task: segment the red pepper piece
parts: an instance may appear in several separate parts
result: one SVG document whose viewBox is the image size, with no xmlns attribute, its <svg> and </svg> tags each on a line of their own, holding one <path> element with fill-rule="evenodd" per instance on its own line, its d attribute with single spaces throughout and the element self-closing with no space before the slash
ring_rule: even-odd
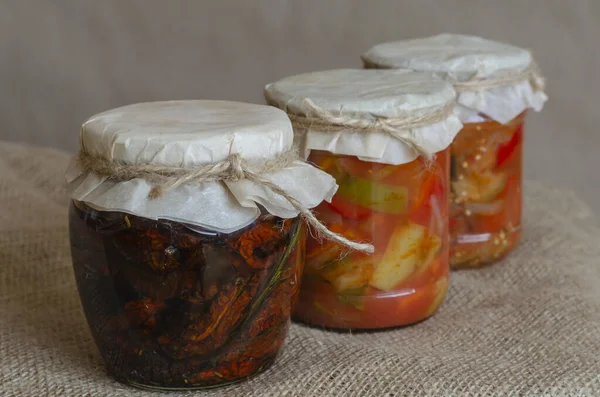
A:
<svg viewBox="0 0 600 397">
<path fill-rule="evenodd" d="M 418 209 L 424 206 L 429 208 L 430 204 L 430 200 L 432 196 L 436 196 L 442 198 L 445 191 L 444 183 L 440 176 L 436 173 L 431 173 L 425 180 L 413 205 L 413 209 Z"/>
<path fill-rule="evenodd" d="M 499 167 L 503 165 L 511 156 L 517 146 L 521 144 L 522 140 L 523 131 L 523 127 L 524 126 L 520 125 L 512 136 L 510 141 L 505 144 L 500 146 L 497 151 L 497 157 L 496 166 Z"/>
</svg>

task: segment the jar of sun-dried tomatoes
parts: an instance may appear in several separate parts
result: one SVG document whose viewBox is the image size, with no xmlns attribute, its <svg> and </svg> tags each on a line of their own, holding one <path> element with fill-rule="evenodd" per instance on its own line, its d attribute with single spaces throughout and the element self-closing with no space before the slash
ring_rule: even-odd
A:
<svg viewBox="0 0 600 397">
<path fill-rule="evenodd" d="M 92 117 L 82 127 L 80 139 L 81 151 L 66 173 L 73 190 L 70 211 L 70 229 L 73 264 L 83 307 L 94 338 L 109 372 L 120 381 L 135 386 L 154 389 L 201 388 L 243 380 L 269 367 L 276 357 L 286 334 L 292 306 L 296 300 L 303 266 L 305 241 L 298 208 L 311 208 L 332 196 L 336 188 L 335 181 L 327 174 L 299 160 L 291 151 L 294 131 L 285 113 L 272 107 L 220 101 L 176 101 L 138 104 L 111 110 Z"/>
<path fill-rule="evenodd" d="M 436 76 L 452 83 L 457 91 L 457 113 L 464 125 L 451 147 L 452 170 L 451 177 L 451 205 L 450 218 L 451 240 L 450 264 L 454 268 L 470 268 L 492 263 L 506 255 L 518 245 L 521 232 L 521 206 L 523 125 L 527 109 L 540 111 L 547 98 L 543 91 L 544 82 L 529 51 L 517 47 L 472 36 L 444 34 L 433 37 L 385 43 L 375 46 L 362 57 L 367 68 L 404 68 L 435 73 Z"/>
<path fill-rule="evenodd" d="M 311 73 L 290 77 L 266 86 L 265 95 L 269 103 L 285 110 L 292 120 L 301 152 L 313 163 L 336 178 L 339 188 L 331 202 L 321 204 L 316 211 L 321 220 L 331 229 L 353 240 L 372 242 L 376 251 L 370 255 L 359 252 L 349 252 L 335 243 L 308 238 L 304 279 L 294 318 L 309 324 L 331 328 L 372 329 L 400 326 L 420 321 L 432 315 L 440 305 L 446 293 L 448 282 L 448 212 L 449 146 L 462 124 L 452 112 L 455 94 L 450 84 L 434 79 L 430 74 L 407 71 L 352 70 L 346 69 Z"/>
</svg>

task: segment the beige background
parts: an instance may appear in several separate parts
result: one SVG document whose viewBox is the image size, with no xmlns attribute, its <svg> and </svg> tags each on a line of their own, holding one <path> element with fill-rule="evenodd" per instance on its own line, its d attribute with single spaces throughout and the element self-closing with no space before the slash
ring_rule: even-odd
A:
<svg viewBox="0 0 600 397">
<path fill-rule="evenodd" d="M 526 174 L 530 178 L 575 189 L 596 211 L 600 213 L 600 133 L 599 83 L 600 57 L 600 0 L 235 0 L 0 0 L 0 138 L 75 151 L 79 124 L 88 116 L 109 108 L 139 101 L 187 98 L 210 98 L 262 102 L 262 88 L 265 83 L 286 75 L 318 69 L 359 66 L 358 56 L 372 45 L 382 41 L 434 34 L 445 31 L 480 35 L 533 49 L 548 79 L 550 100 L 543 113 L 530 116 L 526 146 Z"/>
</svg>

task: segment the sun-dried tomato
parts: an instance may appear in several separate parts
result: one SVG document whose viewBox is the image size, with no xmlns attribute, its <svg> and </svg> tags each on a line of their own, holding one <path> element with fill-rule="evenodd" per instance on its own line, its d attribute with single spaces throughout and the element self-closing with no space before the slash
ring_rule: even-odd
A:
<svg viewBox="0 0 600 397">
<path fill-rule="evenodd" d="M 290 221 L 284 221 L 280 227 L 276 227 L 271 223 L 262 223 L 248 229 L 242 233 L 236 238 L 228 240 L 228 244 L 244 258 L 250 267 L 259 269 L 270 267 L 274 261 L 272 254 L 274 251 L 279 252 L 285 247 L 287 233 L 291 225 Z"/>
<path fill-rule="evenodd" d="M 297 223 L 264 216 L 242 231 L 229 235 L 197 232 L 175 222 L 155 221 L 129 215 L 94 211 L 81 204 L 70 213 L 72 226 L 81 230 L 81 241 L 75 241 L 77 250 L 74 263 L 83 305 L 95 338 L 111 373 L 125 382 L 173 388 L 201 387 L 228 383 L 251 376 L 269 366 L 275 358 L 283 342 L 289 322 L 292 304 L 297 299 L 304 241 Z M 300 249 L 292 249 L 299 242 Z"/>
</svg>

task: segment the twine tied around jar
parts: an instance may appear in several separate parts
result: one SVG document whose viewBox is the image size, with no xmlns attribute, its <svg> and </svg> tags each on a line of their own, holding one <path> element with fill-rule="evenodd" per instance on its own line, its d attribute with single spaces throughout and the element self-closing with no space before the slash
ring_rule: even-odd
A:
<svg viewBox="0 0 600 397">
<path fill-rule="evenodd" d="M 545 87 L 545 80 L 537 63 L 532 56 L 532 60 L 529 66 L 522 71 L 518 72 L 510 72 L 502 76 L 491 78 L 474 78 L 464 81 L 459 81 L 445 76 L 445 80 L 452 84 L 455 90 L 459 92 L 478 91 L 500 87 L 517 84 L 524 81 L 528 81 L 531 85 L 534 91 L 544 91 Z M 392 69 L 392 66 L 382 65 L 377 64 L 362 57 L 363 62 L 365 69 Z"/>
<path fill-rule="evenodd" d="M 395 118 L 375 117 L 368 118 L 361 114 L 353 114 L 335 113 L 324 109 L 318 106 L 310 99 L 304 97 L 303 102 L 310 111 L 308 115 L 303 115 L 291 113 L 286 109 L 282 109 L 288 112 L 288 116 L 295 128 L 316 128 L 320 131 L 331 132 L 336 132 L 350 129 L 354 131 L 367 133 L 384 132 L 389 134 L 409 147 L 429 163 L 435 154 L 426 149 L 419 141 L 412 130 L 446 120 L 452 113 L 456 103 L 452 102 L 441 108 L 430 112 L 418 114 L 406 114 Z M 274 106 L 279 106 L 275 103 L 269 103 Z"/>
<path fill-rule="evenodd" d="M 314 229 L 317 237 L 322 237 L 353 250 L 370 254 L 374 252 L 374 248 L 372 244 L 354 242 L 330 230 L 316 218 L 313 212 L 277 185 L 267 179 L 262 175 L 284 169 L 300 159 L 296 150 L 290 150 L 282 153 L 278 157 L 261 162 L 248 162 L 237 153 L 231 154 L 226 160 L 198 167 L 173 167 L 154 164 L 125 164 L 90 155 L 82 149 L 75 160 L 83 170 L 107 177 L 114 180 L 123 181 L 139 178 L 144 179 L 154 184 L 148 196 L 150 200 L 159 198 L 167 191 L 183 184 L 200 183 L 216 181 L 231 181 L 248 180 L 263 186 L 288 201 L 310 227 Z"/>
<path fill-rule="evenodd" d="M 477 91 L 517 84 L 524 81 L 529 81 L 534 91 L 543 91 L 545 88 L 545 80 L 541 74 L 539 67 L 535 61 L 532 61 L 529 67 L 520 72 L 516 72 L 508 73 L 502 76 L 491 78 L 476 78 L 465 81 L 458 81 L 447 78 L 447 81 L 451 83 L 457 92 L 473 91 Z"/>
</svg>

